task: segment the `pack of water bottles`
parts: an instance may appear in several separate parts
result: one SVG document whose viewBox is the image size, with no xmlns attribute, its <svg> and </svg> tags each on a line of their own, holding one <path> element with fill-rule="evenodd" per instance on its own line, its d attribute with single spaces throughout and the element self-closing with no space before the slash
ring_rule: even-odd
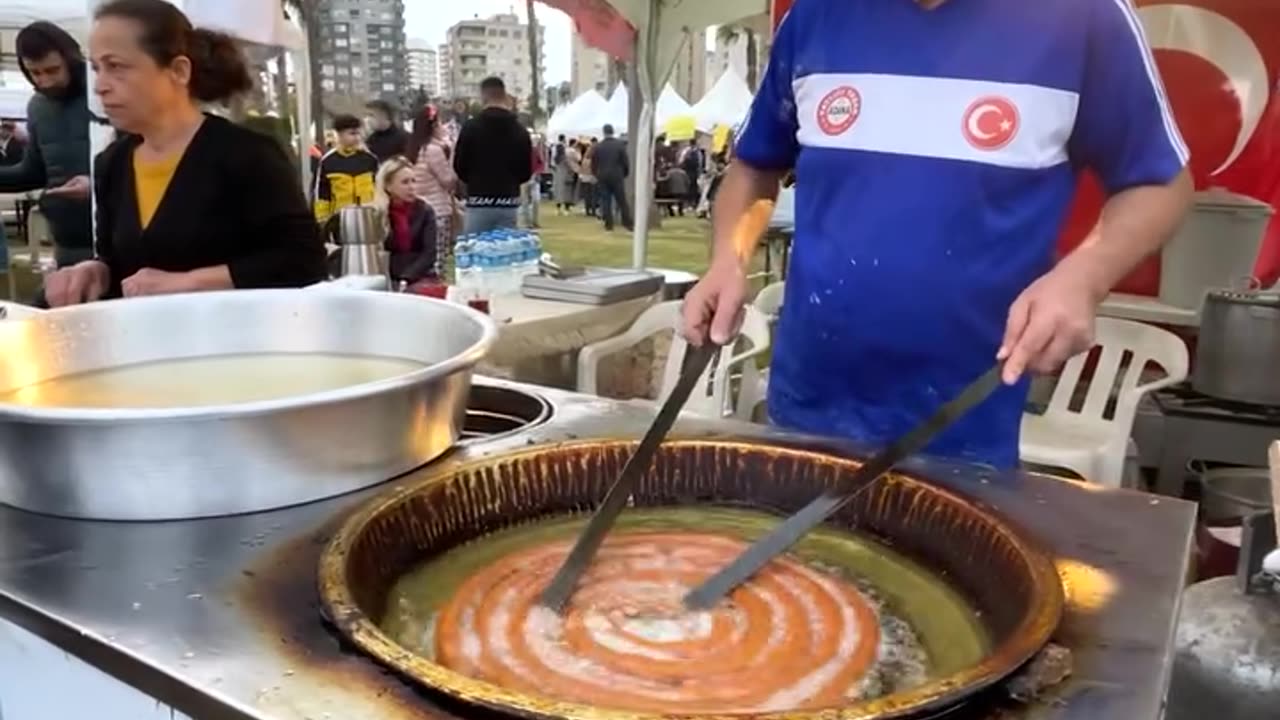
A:
<svg viewBox="0 0 1280 720">
<path fill-rule="evenodd" d="M 468 296 L 488 297 L 519 294 L 524 276 L 538 273 L 538 263 L 542 253 L 542 244 L 539 236 L 530 229 L 499 229 L 476 234 L 466 234 L 459 237 L 455 246 L 455 285 Z"/>
</svg>

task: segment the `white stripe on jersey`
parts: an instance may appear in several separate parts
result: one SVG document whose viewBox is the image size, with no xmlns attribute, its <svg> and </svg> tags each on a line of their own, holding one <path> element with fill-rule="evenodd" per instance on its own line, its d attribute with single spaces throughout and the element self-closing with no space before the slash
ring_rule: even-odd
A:
<svg viewBox="0 0 1280 720">
<path fill-rule="evenodd" d="M 1133 35 L 1143 61 L 1145 70 L 1157 99 L 1168 140 L 1182 164 L 1189 162 L 1190 153 L 1174 119 L 1163 82 L 1157 67 L 1142 25 L 1129 0 L 1112 0 L 1124 17 Z"/>
<path fill-rule="evenodd" d="M 1068 161 L 1067 144 L 1075 125 L 1079 101 L 1078 93 L 1033 85 L 964 79 L 880 74 L 813 74 L 793 82 L 799 128 L 797 139 L 802 146 L 867 151 L 964 161 L 1013 168 L 1036 169 L 1052 167 Z M 989 138 L 1004 125 L 987 101 L 1016 108 L 1012 138 L 984 147 L 974 142 L 973 130 Z M 850 124 L 847 113 L 850 87 L 857 94 L 855 118 Z M 829 98 L 837 98 L 834 111 Z"/>
</svg>

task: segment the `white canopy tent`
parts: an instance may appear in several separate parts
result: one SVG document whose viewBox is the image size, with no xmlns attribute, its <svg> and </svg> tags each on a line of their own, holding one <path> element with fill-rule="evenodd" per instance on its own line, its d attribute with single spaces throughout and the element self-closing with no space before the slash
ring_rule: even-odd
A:
<svg viewBox="0 0 1280 720">
<path fill-rule="evenodd" d="M 753 100 L 753 96 L 745 81 L 730 67 L 721 76 L 707 93 L 692 109 L 698 131 L 709 132 L 719 126 L 737 126 L 746 116 Z"/>
<path fill-rule="evenodd" d="M 629 124 L 630 92 L 625 83 L 619 83 L 610 97 L 607 106 L 601 114 L 595 119 L 594 126 L 597 132 L 602 132 L 603 126 L 607 124 L 613 127 L 617 135 L 627 134 L 629 130 Z"/>
<path fill-rule="evenodd" d="M 563 134 L 569 136 L 599 134 L 599 126 L 595 124 L 598 118 L 602 116 L 608 106 L 608 101 L 597 91 L 593 89 L 585 92 L 552 117 L 548 124 L 548 135 L 554 137 Z"/>
<path fill-rule="evenodd" d="M 669 82 L 664 87 L 657 101 L 655 108 L 655 124 L 657 128 L 661 129 L 666 127 L 668 123 L 677 118 L 693 116 L 692 107 Z"/>
<path fill-rule="evenodd" d="M 603 109 L 593 118 L 588 128 L 591 135 L 600 135 L 605 124 L 612 125 L 619 135 L 629 133 L 630 107 L 630 92 L 625 84 L 619 84 Z M 664 87 L 656 103 L 654 112 L 655 126 L 660 129 L 674 118 L 693 116 L 693 109 L 669 82 Z"/>
<path fill-rule="evenodd" d="M 630 134 L 639 158 L 651 157 L 653 150 L 656 108 L 660 88 L 666 83 L 681 49 L 690 36 L 701 38 L 704 29 L 766 12 L 769 8 L 769 0 L 701 0 L 694 2 L 683 0 L 607 0 L 637 30 L 635 57 L 643 103 L 638 128 L 632 128 Z M 652 191 L 652 162 L 637 162 L 634 176 L 636 213 L 632 263 L 639 268 L 646 267 L 648 220 Z"/>
</svg>

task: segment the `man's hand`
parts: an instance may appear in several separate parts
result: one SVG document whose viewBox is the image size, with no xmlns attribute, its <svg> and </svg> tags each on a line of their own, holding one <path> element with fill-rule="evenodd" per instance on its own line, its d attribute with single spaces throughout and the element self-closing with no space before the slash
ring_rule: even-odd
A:
<svg viewBox="0 0 1280 720">
<path fill-rule="evenodd" d="M 1017 382 L 1027 370 L 1042 374 L 1055 373 L 1068 359 L 1093 347 L 1096 311 L 1104 295 L 1088 277 L 1076 268 L 1060 265 L 1027 288 L 1014 302 L 1009 313 L 1005 335 L 997 359 L 1005 362 L 1003 377 L 1004 382 L 1011 385 Z"/>
<path fill-rule="evenodd" d="M 96 301 L 106 293 L 110 283 L 110 271 L 102 261 L 90 260 L 58 270 L 48 276 L 45 283 L 45 296 L 50 306 L 54 308 Z"/>
<path fill-rule="evenodd" d="M 195 289 L 190 274 L 185 272 L 170 272 L 149 268 L 144 268 L 122 281 L 122 289 L 124 298 L 171 294 L 187 292 Z"/>
<path fill-rule="evenodd" d="M 50 188 L 45 191 L 45 196 L 81 200 L 88 200 L 92 191 L 92 184 L 88 175 L 74 176 L 61 186 Z"/>
<path fill-rule="evenodd" d="M 735 261 L 715 262 L 704 276 L 685 297 L 682 308 L 682 334 L 691 345 L 700 346 L 708 340 L 718 345 L 727 345 L 737 334 L 742 322 L 743 308 L 747 298 L 748 283 L 742 266 Z"/>
</svg>

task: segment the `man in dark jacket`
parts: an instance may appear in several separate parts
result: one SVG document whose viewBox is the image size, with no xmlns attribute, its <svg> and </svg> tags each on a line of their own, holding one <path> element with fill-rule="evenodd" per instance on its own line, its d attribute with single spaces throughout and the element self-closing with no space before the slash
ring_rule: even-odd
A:
<svg viewBox="0 0 1280 720">
<path fill-rule="evenodd" d="M 594 165 L 601 212 L 606 230 L 613 231 L 615 221 L 614 205 L 616 202 L 624 227 L 631 229 L 633 225 L 631 210 L 626 195 L 626 180 L 629 175 L 630 168 L 626 143 L 615 137 L 615 131 L 612 125 L 603 126 L 604 139 L 596 147 L 594 153 Z"/>
<path fill-rule="evenodd" d="M 464 233 L 469 234 L 500 228 L 516 228 L 521 198 L 521 187 L 532 178 L 532 142 L 529 132 L 521 125 L 513 111 L 502 80 L 491 76 L 481 83 L 481 93 L 485 108 L 462 127 L 455 149 L 453 161 L 456 174 L 466 189 L 466 212 Z"/>
<path fill-rule="evenodd" d="M 20 68 L 37 92 L 28 103 L 27 116 L 28 143 L 21 164 L 0 169 L 0 192 L 23 192 L 45 189 L 39 204 L 53 237 L 57 267 L 65 267 L 92 258 L 93 252 L 89 170 L 90 164 L 90 125 L 93 120 L 87 102 L 85 62 L 79 46 L 69 34 L 55 25 L 44 21 L 32 23 L 19 32 L 15 42 Z"/>
<path fill-rule="evenodd" d="M 390 103 L 380 100 L 375 100 L 365 105 L 372 130 L 365 142 L 367 148 L 381 163 L 398 156 L 403 156 L 407 151 L 410 136 L 399 123 L 398 112 Z"/>
</svg>

